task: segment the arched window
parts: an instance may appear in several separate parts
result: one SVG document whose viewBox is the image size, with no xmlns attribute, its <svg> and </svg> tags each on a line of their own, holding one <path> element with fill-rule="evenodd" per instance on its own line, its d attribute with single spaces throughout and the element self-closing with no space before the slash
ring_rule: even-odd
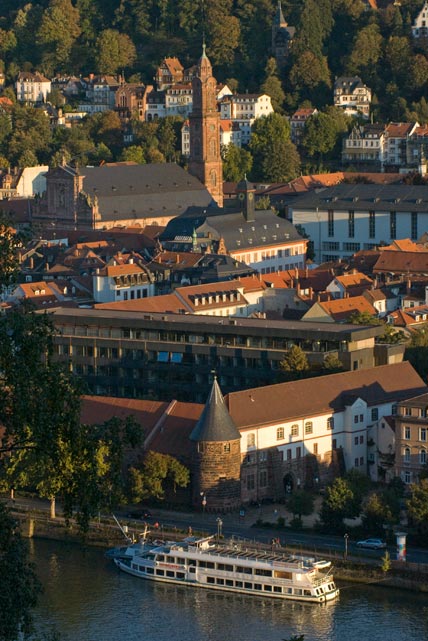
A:
<svg viewBox="0 0 428 641">
<path fill-rule="evenodd" d="M 410 448 L 406 447 L 404 451 L 404 461 L 409 464 L 411 455 Z"/>
<path fill-rule="evenodd" d="M 255 447 L 255 434 L 253 433 L 251 433 L 247 435 L 247 448 Z"/>
<path fill-rule="evenodd" d="M 312 434 L 313 432 L 313 423 L 310 421 L 309 421 L 305 423 L 305 434 Z"/>
<path fill-rule="evenodd" d="M 217 175 L 215 171 L 211 171 L 210 178 L 211 178 L 211 182 L 212 186 L 216 186 L 217 184 Z"/>
<path fill-rule="evenodd" d="M 425 449 L 422 449 L 420 452 L 420 463 L 421 465 L 425 465 L 427 461 L 427 454 Z"/>
<path fill-rule="evenodd" d="M 277 429 L 277 440 L 283 440 L 284 438 L 284 428 L 282 427 L 278 428 Z"/>
</svg>

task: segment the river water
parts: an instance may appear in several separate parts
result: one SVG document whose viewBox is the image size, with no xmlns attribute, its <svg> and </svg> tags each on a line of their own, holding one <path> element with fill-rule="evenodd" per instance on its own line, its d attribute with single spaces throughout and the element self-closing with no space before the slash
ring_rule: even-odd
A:
<svg viewBox="0 0 428 641">
<path fill-rule="evenodd" d="M 30 544 L 31 559 L 36 563 L 39 576 L 44 584 L 45 592 L 36 613 L 36 622 L 39 628 L 51 631 L 55 627 L 61 634 L 61 641 L 280 641 L 295 635 L 304 635 L 305 641 L 428 641 L 428 596 L 359 584 L 343 586 L 338 601 L 328 605 L 304 604 L 290 601 L 282 602 L 267 598 L 242 596 L 182 586 L 164 585 L 142 580 L 122 573 L 104 555 L 104 551 L 48 541 L 32 540 Z"/>
</svg>

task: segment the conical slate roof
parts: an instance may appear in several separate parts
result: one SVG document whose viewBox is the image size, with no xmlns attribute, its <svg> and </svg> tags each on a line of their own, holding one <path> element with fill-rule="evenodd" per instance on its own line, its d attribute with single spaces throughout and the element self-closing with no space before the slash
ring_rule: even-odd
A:
<svg viewBox="0 0 428 641">
<path fill-rule="evenodd" d="M 279 0 L 274 22 L 275 24 L 280 25 L 285 25 L 287 24 L 283 14 L 281 3 Z"/>
<path fill-rule="evenodd" d="M 230 415 L 224 402 L 224 399 L 215 376 L 212 387 L 203 411 L 199 419 L 190 436 L 190 440 L 201 442 L 207 442 L 230 441 L 240 439 L 241 435 Z"/>
</svg>

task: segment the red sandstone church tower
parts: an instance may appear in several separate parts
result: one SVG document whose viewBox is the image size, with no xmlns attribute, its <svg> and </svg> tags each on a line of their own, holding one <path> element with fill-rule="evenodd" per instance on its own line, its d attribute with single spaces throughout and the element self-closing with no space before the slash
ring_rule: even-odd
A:
<svg viewBox="0 0 428 641">
<path fill-rule="evenodd" d="M 219 207 L 223 207 L 223 191 L 222 162 L 220 152 L 220 115 L 217 109 L 216 90 L 217 83 L 212 74 L 212 66 L 205 52 L 205 43 L 202 55 L 198 63 L 196 73 L 192 81 L 193 99 L 193 109 L 189 116 L 190 134 L 190 147 L 189 172 L 200 180 L 206 187 Z"/>
</svg>

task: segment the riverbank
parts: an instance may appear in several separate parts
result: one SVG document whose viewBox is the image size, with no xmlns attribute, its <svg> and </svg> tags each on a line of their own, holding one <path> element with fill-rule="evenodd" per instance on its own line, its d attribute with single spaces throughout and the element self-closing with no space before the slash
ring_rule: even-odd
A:
<svg viewBox="0 0 428 641">
<path fill-rule="evenodd" d="M 379 559 L 367 558 L 362 560 L 349 557 L 346 561 L 338 555 L 322 551 L 322 556 L 332 561 L 334 565 L 334 574 L 336 581 L 367 584 L 424 593 L 428 593 L 428 565 L 404 563 L 391 560 L 390 569 L 386 572 L 382 571 Z M 124 536 L 113 519 L 102 518 L 91 523 L 89 530 L 84 536 L 79 531 L 77 525 L 71 521 L 68 526 L 62 517 L 51 519 L 45 512 L 21 512 L 13 509 L 13 513 L 21 525 L 23 537 L 45 539 L 103 548 L 115 547 L 124 543 Z M 176 527 L 171 529 L 162 529 L 157 532 L 160 538 L 171 539 L 181 539 L 188 534 L 185 530 Z M 137 540 L 142 533 L 143 528 L 130 527 L 126 530 L 130 538 Z M 294 546 L 286 545 L 287 551 L 313 555 L 315 550 L 308 548 L 304 549 L 300 546 L 297 551 Z M 260 543 L 259 545 L 268 549 L 268 545 Z M 318 557 L 321 551 L 316 551 Z"/>
</svg>

